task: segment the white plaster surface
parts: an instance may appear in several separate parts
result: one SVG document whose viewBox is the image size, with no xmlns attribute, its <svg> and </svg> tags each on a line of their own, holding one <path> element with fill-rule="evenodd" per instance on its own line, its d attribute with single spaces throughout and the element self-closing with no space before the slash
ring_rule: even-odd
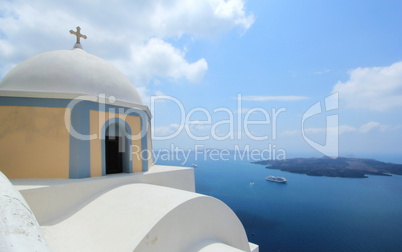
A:
<svg viewBox="0 0 402 252">
<path fill-rule="evenodd" d="M 50 251 L 45 240 L 41 229 L 29 207 L 21 195 L 4 175 L 0 171 L 0 251 L 9 252 L 32 251 L 45 252 Z"/>
<path fill-rule="evenodd" d="M 0 91 L 20 91 L 41 92 L 43 96 L 47 91 L 50 95 L 46 98 L 55 98 L 51 93 L 69 93 L 99 96 L 101 93 L 107 97 L 113 96 L 119 101 L 123 101 L 136 104 L 142 104 L 141 98 L 133 84 L 127 79 L 125 75 L 108 62 L 96 56 L 90 54 L 79 48 L 70 50 L 59 50 L 43 53 L 32 57 L 14 67 L 0 82 Z"/>
<path fill-rule="evenodd" d="M 234 248 L 222 243 L 211 243 L 213 244 L 209 244 L 202 248 L 197 251 L 202 252 L 239 252 L 244 251 Z"/>
<path fill-rule="evenodd" d="M 138 183 L 118 187 L 104 193 L 77 211 L 72 215 L 60 222 L 52 225 L 43 225 L 42 228 L 50 247 L 55 251 L 192 251 L 201 243 L 209 242 L 214 243 L 221 243 L 245 251 L 249 251 L 249 245 L 242 225 L 234 213 L 227 206 L 217 199 L 190 192 L 159 186 Z"/>
<path fill-rule="evenodd" d="M 51 224 L 64 219 L 73 214 L 79 209 L 86 205 L 88 201 L 95 199 L 103 193 L 122 185 L 134 183 L 144 183 L 164 186 L 193 192 L 195 191 L 194 176 L 194 171 L 192 168 L 184 167 L 166 166 L 154 165 L 148 171 L 143 173 L 121 174 L 116 174 L 99 177 L 80 179 L 11 179 L 12 182 L 25 198 L 36 217 L 40 225 Z"/>
<path fill-rule="evenodd" d="M 222 202 L 214 198 L 195 193 L 194 172 L 192 168 L 169 166 L 152 166 L 148 172 L 129 174 L 118 174 L 92 178 L 80 179 L 15 179 L 11 181 L 18 188 L 30 206 L 38 221 L 50 248 L 54 251 L 142 251 L 150 252 L 165 251 L 179 252 L 184 251 L 249 251 L 258 252 L 258 246 L 249 243 L 244 229 L 240 221 L 231 209 Z"/>
<path fill-rule="evenodd" d="M 259 252 L 259 246 L 258 245 L 253 243 L 249 243 L 250 247 L 250 252 Z"/>
</svg>

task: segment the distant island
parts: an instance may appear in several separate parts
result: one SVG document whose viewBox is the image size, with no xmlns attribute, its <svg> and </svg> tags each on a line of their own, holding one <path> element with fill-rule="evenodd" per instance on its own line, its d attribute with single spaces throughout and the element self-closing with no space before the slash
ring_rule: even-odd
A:
<svg viewBox="0 0 402 252">
<path fill-rule="evenodd" d="M 251 163 L 263 165 L 270 169 L 276 169 L 289 172 L 304 174 L 312 176 L 340 177 L 355 178 L 367 178 L 367 175 L 373 175 L 390 176 L 393 174 L 398 175 L 402 175 L 402 164 L 387 163 L 378 161 L 373 159 L 337 157 L 339 158 L 321 157 L 323 158 L 295 158 L 283 160 L 264 160 Z"/>
</svg>

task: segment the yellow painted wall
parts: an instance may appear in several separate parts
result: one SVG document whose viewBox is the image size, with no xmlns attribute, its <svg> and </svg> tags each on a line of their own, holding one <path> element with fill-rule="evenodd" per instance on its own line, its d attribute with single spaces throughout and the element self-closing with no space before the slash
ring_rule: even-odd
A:
<svg viewBox="0 0 402 252">
<path fill-rule="evenodd" d="M 135 116 L 113 113 L 97 111 L 90 110 L 90 134 L 96 136 L 94 140 L 93 138 L 90 143 L 90 165 L 91 177 L 102 176 L 102 155 L 105 155 L 102 152 L 102 140 L 101 138 L 102 134 L 101 130 L 105 123 L 107 121 L 113 118 L 119 118 L 125 121 L 130 127 L 133 135 L 140 134 L 140 128 L 141 128 L 139 116 Z M 133 154 L 132 157 L 132 164 L 133 172 L 142 172 L 142 167 L 141 156 Z M 131 145 L 136 146 L 141 150 L 141 138 L 137 136 L 138 140 L 134 137 L 131 142 Z"/>
<path fill-rule="evenodd" d="M 31 107 L 19 106 L 0 106 L 0 170 L 9 178 L 69 178 L 69 143 L 70 136 L 68 131 L 65 126 L 64 116 L 67 111 L 69 121 L 70 115 L 70 110 L 63 108 Z"/>
<path fill-rule="evenodd" d="M 139 116 L 126 116 L 126 120 L 125 121 L 130 125 L 131 129 L 132 136 L 137 136 L 132 138 L 131 146 L 138 146 L 140 151 L 141 149 L 142 151 L 141 136 L 141 120 Z M 142 164 L 142 160 L 141 155 L 136 155 L 134 152 L 132 155 L 132 164 L 133 172 L 142 172 L 143 169 Z"/>
<path fill-rule="evenodd" d="M 90 175 L 91 177 L 95 177 L 102 176 L 102 167 L 101 138 L 100 140 L 101 133 L 101 129 L 103 125 L 99 120 L 99 112 L 97 111 L 92 111 L 91 109 L 90 114 L 90 135 L 96 135 L 95 139 L 90 140 Z M 104 114 L 104 111 L 100 113 Z"/>
</svg>

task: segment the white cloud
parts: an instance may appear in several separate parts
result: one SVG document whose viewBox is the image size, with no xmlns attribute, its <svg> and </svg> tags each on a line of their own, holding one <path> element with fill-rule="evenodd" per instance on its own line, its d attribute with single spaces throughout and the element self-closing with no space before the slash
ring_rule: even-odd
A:
<svg viewBox="0 0 402 252">
<path fill-rule="evenodd" d="M 155 96 L 166 96 L 166 94 L 159 90 L 156 90 L 155 92 Z"/>
<path fill-rule="evenodd" d="M 154 135 L 159 136 L 164 136 L 169 135 L 175 132 L 179 129 L 180 125 L 178 124 L 168 124 L 170 125 L 162 126 L 158 126 L 153 128 Z"/>
<path fill-rule="evenodd" d="M 282 131 L 281 134 L 281 135 L 288 136 L 295 136 L 301 134 L 301 130 L 284 130 L 286 131 Z"/>
<path fill-rule="evenodd" d="M 339 127 L 321 128 L 306 128 L 304 129 L 305 133 L 313 133 L 311 134 L 318 133 L 324 133 L 329 131 L 330 132 L 334 132 L 338 131 L 338 135 L 342 135 L 346 133 L 354 132 L 357 130 L 354 127 L 346 125 L 340 125 Z"/>
<path fill-rule="evenodd" d="M 123 59 L 114 61 L 114 63 L 128 75 L 136 83 L 143 85 L 149 83 L 152 78 L 159 77 L 165 77 L 176 80 L 183 78 L 191 82 L 200 82 L 208 69 L 207 61 L 203 58 L 193 63 L 187 62 L 184 57 L 185 53 L 162 40 L 157 38 L 152 38 L 144 45 L 132 45 L 129 59 Z"/>
<path fill-rule="evenodd" d="M 221 0 L 219 1 L 213 1 L 217 3 L 216 4 L 214 9 L 214 13 L 219 17 L 222 19 L 229 20 L 234 20 L 234 24 L 239 25 L 244 28 L 247 29 L 253 24 L 254 20 L 254 16 L 252 15 L 247 16 L 245 13 L 244 8 L 244 4 L 242 0 L 237 0 L 225 1 Z"/>
<path fill-rule="evenodd" d="M 157 90 L 153 92 L 150 90 L 145 86 L 141 86 L 136 88 L 141 98 L 143 103 L 147 106 L 150 107 L 151 103 L 151 97 L 165 96 L 167 95 L 162 92 L 163 91 Z M 155 99 L 154 101 L 158 103 L 162 103 L 168 101 L 165 99 Z"/>
<path fill-rule="evenodd" d="M 339 98 L 345 101 L 347 107 L 359 109 L 367 109 L 375 111 L 385 111 L 402 107 L 402 62 L 398 62 L 388 66 L 384 67 L 358 68 L 351 71 L 349 79 L 345 82 L 339 82 L 333 87 L 333 92 L 339 92 Z"/>
<path fill-rule="evenodd" d="M 402 129 L 402 125 L 390 125 L 382 124 L 378 122 L 372 121 L 369 122 L 360 126 L 358 131 L 361 133 L 368 133 L 373 131 L 376 130 L 383 132 L 388 131 L 400 131 L 398 130 Z"/>
<path fill-rule="evenodd" d="M 370 121 L 372 122 L 369 122 L 361 126 L 360 125 L 359 132 L 363 133 L 367 133 L 375 129 L 380 127 L 382 125 L 378 122 Z"/>
<path fill-rule="evenodd" d="M 340 125 L 338 131 L 340 136 L 341 135 L 346 133 L 355 132 L 356 130 L 356 128 L 351 126 L 345 125 Z"/>
<path fill-rule="evenodd" d="M 75 41 L 68 31 L 80 24 L 83 34 L 87 35 L 88 39 L 82 42 L 84 49 L 94 54 L 114 63 L 130 76 L 137 87 L 146 84 L 155 77 L 168 78 L 175 81 L 181 79 L 191 82 L 200 82 L 208 68 L 207 60 L 203 58 L 190 62 L 186 59 L 186 50 L 173 45 L 185 34 L 195 38 L 206 37 L 213 38 L 221 35 L 235 28 L 246 30 L 254 23 L 254 16 L 246 11 L 244 0 L 205 0 L 199 1 L 183 0 L 113 1 L 82 1 L 78 0 L 64 1 L 51 1 L 43 0 L 21 1 L 2 1 L 0 8 L 0 79 L 14 65 L 29 57 L 42 52 L 51 50 L 72 48 Z"/>
<path fill-rule="evenodd" d="M 314 75 L 321 75 L 327 73 L 331 71 L 330 69 L 326 68 L 326 69 L 318 71 L 313 72 Z"/>
<path fill-rule="evenodd" d="M 210 129 L 212 125 L 206 121 L 202 121 L 196 120 L 195 121 L 191 121 L 189 124 L 189 126 L 192 130 L 199 131 L 209 130 Z"/>
<path fill-rule="evenodd" d="M 159 90 L 156 90 L 152 96 L 154 98 L 154 102 L 157 103 L 164 103 L 168 101 L 169 100 L 164 99 L 163 97 L 169 96 L 168 95 Z M 146 97 L 149 99 L 147 101 L 150 105 L 151 100 L 151 96 Z M 159 99 L 160 98 L 162 99 Z"/>
<path fill-rule="evenodd" d="M 6 56 L 4 57 L 8 57 L 11 56 L 14 52 L 15 48 L 13 48 L 13 47 L 9 42 L 4 40 L 0 40 L 0 51 L 1 55 Z"/>
<path fill-rule="evenodd" d="M 308 134 L 322 134 L 327 132 L 328 131 L 338 131 L 339 135 L 343 135 L 344 134 L 353 132 L 365 134 L 373 131 L 376 130 L 383 132 L 388 131 L 398 131 L 402 129 L 402 125 L 396 125 L 392 126 L 373 121 L 369 122 L 364 124 L 359 127 L 355 127 L 347 125 L 341 125 L 338 127 L 325 128 L 315 127 L 306 128 L 305 127 L 304 132 Z M 282 135 L 287 136 L 294 136 L 299 135 L 301 134 L 301 130 L 286 130 L 282 132 Z"/>
<path fill-rule="evenodd" d="M 140 96 L 143 103 L 147 106 L 151 105 L 150 104 L 151 99 L 150 90 L 145 86 L 141 86 L 136 88 Z"/>
<path fill-rule="evenodd" d="M 309 99 L 308 97 L 302 96 L 244 96 L 240 98 L 245 101 L 297 101 Z"/>
<path fill-rule="evenodd" d="M 355 127 L 347 125 L 341 125 L 338 127 L 322 128 L 316 127 L 304 128 L 304 133 L 307 134 L 320 134 L 328 132 L 335 132 L 337 131 L 339 135 L 342 135 L 347 133 L 356 132 L 357 130 Z M 290 136 L 301 135 L 301 130 L 287 130 L 282 132 L 282 134 L 286 136 Z"/>
</svg>

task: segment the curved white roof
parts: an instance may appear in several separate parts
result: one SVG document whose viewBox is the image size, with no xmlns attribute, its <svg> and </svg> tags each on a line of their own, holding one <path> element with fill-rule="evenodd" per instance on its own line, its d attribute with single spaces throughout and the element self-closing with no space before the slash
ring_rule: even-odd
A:
<svg viewBox="0 0 402 252">
<path fill-rule="evenodd" d="M 63 220 L 54 224 L 41 226 L 48 244 L 53 251 L 146 251 L 150 252 L 165 251 L 200 251 L 207 246 L 206 251 L 250 251 L 245 231 L 240 221 L 231 209 L 222 202 L 214 198 L 194 193 L 161 186 L 136 183 L 121 186 L 99 194 L 96 198 L 87 199 L 86 204 Z M 216 247 L 216 243 L 226 250 L 211 250 L 208 246 Z M 87 185 L 89 189 L 94 191 L 94 187 Z"/>
<path fill-rule="evenodd" d="M 149 171 L 143 173 L 127 174 L 116 174 L 105 176 L 80 179 L 16 179 L 12 182 L 20 191 L 29 205 L 43 231 L 44 237 L 53 251 L 145 251 L 149 252 L 168 251 L 197 251 L 208 252 L 217 251 L 221 252 L 258 251 L 258 246 L 248 243 L 246 233 L 242 224 L 233 211 L 220 200 L 207 196 L 195 193 L 194 172 L 192 168 L 169 166 L 161 166 L 157 165 L 151 167 Z M 50 196 L 53 204 L 48 204 Z"/>
<path fill-rule="evenodd" d="M 54 94 L 78 94 L 110 97 L 114 96 L 116 100 L 137 104 L 143 104 L 139 95 L 133 84 L 129 81 L 125 75 L 108 62 L 96 56 L 90 54 L 79 48 L 69 50 L 59 50 L 43 53 L 30 58 L 14 67 L 3 79 L 0 83 L 0 91 L 18 91 L 48 93 L 50 98 L 54 98 Z"/>
</svg>

